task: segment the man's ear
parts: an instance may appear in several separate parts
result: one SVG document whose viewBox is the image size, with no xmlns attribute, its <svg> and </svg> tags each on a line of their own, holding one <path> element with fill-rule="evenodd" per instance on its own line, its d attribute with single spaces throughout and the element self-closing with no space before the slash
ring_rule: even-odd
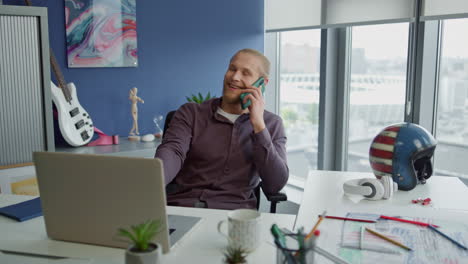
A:
<svg viewBox="0 0 468 264">
<path fill-rule="evenodd" d="M 264 77 L 264 79 L 265 87 L 269 82 L 269 78 L 268 77 Z"/>
</svg>

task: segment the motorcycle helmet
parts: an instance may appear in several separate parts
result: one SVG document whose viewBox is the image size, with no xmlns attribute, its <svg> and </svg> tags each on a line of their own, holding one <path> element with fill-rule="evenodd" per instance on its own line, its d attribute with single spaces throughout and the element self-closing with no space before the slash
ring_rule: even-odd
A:
<svg viewBox="0 0 468 264">
<path fill-rule="evenodd" d="M 369 158 L 370 164 L 375 175 L 379 179 L 383 176 L 391 176 L 400 190 L 412 190 L 418 182 L 424 184 L 426 180 L 431 176 L 433 171 L 431 159 L 434 153 L 437 143 L 436 139 L 424 128 L 416 124 L 406 122 L 391 125 L 382 130 L 372 141 L 369 153 Z"/>
</svg>

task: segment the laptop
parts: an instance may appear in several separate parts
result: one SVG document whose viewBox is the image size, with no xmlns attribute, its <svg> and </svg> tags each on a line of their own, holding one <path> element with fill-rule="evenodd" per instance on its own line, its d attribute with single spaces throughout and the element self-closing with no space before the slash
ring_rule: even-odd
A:
<svg viewBox="0 0 468 264">
<path fill-rule="evenodd" d="M 117 235 L 118 228 L 125 228 L 142 223 L 148 220 L 160 220 L 163 227 L 156 237 L 154 241 L 161 244 L 165 253 L 172 247 L 199 222 L 200 218 L 186 216 L 166 214 L 166 200 L 162 161 L 158 159 L 123 157 L 103 155 L 76 154 L 52 152 L 35 152 L 33 155 L 47 235 L 52 239 L 122 248 L 126 248 L 130 245 L 128 240 Z"/>
</svg>

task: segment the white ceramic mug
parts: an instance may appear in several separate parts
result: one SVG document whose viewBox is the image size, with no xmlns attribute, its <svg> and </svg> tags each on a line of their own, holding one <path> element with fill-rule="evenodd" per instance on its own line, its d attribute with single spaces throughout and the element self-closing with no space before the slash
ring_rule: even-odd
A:
<svg viewBox="0 0 468 264">
<path fill-rule="evenodd" d="M 238 209 L 228 213 L 228 234 L 221 231 L 222 226 L 227 220 L 223 220 L 218 223 L 218 232 L 227 238 L 230 247 L 241 248 L 248 251 L 253 251 L 258 247 L 260 240 L 260 222 L 261 214 L 257 211 L 249 209 Z"/>
</svg>

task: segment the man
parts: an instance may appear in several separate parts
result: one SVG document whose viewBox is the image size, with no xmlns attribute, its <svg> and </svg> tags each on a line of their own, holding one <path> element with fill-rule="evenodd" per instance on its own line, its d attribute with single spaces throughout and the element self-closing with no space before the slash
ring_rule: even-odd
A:
<svg viewBox="0 0 468 264">
<path fill-rule="evenodd" d="M 168 205 L 225 209 L 256 208 L 256 199 L 253 192 L 261 178 L 263 190 L 267 193 L 275 193 L 282 189 L 287 182 L 289 171 L 287 166 L 285 145 L 286 138 L 281 118 L 273 113 L 264 110 L 265 103 L 260 89 L 250 85 L 263 76 L 267 84 L 270 63 L 266 57 L 258 51 L 250 49 L 239 50 L 232 58 L 224 78 L 223 93 L 222 97 L 209 100 L 201 104 L 187 103 L 180 107 L 175 114 L 163 138 L 163 142 L 158 148 L 155 156 L 163 161 L 166 184 L 173 181 L 178 188 L 174 193 L 168 193 L 167 198 Z M 244 98 L 244 102 L 251 99 L 251 105 L 243 111 L 239 99 L 242 93 L 251 93 Z"/>
</svg>

